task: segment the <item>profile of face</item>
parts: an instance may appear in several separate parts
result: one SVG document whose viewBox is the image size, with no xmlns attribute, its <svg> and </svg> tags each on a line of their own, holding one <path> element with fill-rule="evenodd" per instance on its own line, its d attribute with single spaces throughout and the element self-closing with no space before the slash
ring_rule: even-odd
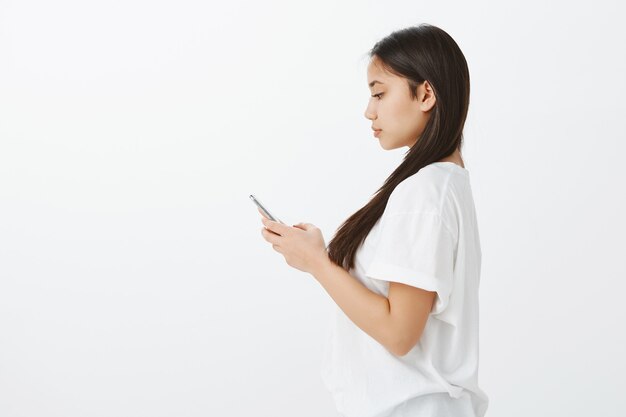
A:
<svg viewBox="0 0 626 417">
<path fill-rule="evenodd" d="M 426 80 L 418 86 L 417 99 L 413 99 L 410 94 L 407 79 L 388 72 L 383 68 L 379 58 L 375 55 L 370 61 L 367 68 L 367 81 L 371 94 L 364 116 L 372 122 L 372 128 L 377 136 L 383 149 L 390 150 L 405 146 L 412 147 L 417 141 L 424 130 L 436 101 L 431 85 Z"/>
</svg>

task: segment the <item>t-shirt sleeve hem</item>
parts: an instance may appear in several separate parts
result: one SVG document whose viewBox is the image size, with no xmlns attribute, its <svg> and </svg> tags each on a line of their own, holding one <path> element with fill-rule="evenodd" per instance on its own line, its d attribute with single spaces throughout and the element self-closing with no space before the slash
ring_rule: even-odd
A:
<svg viewBox="0 0 626 417">
<path fill-rule="evenodd" d="M 433 291 L 437 293 L 430 315 L 437 315 L 443 312 L 448 304 L 451 288 L 447 285 L 447 281 L 441 280 L 420 271 L 405 268 L 401 266 L 383 263 L 374 261 L 376 262 L 371 263 L 365 275 L 370 278 L 384 281 L 397 282 L 423 289 L 429 291 Z"/>
</svg>

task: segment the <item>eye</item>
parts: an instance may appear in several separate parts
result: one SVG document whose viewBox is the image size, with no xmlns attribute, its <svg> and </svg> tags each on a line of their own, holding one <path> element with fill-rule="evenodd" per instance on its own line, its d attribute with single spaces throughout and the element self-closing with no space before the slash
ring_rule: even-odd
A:
<svg viewBox="0 0 626 417">
<path fill-rule="evenodd" d="M 377 97 L 380 101 L 380 96 L 384 95 L 382 94 L 384 93 L 380 93 L 372 95 L 372 97 Z"/>
</svg>

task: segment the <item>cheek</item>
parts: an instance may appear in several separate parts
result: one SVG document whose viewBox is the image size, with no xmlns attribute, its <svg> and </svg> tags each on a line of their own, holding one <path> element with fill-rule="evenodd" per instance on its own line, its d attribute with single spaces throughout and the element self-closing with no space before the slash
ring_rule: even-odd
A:
<svg viewBox="0 0 626 417">
<path fill-rule="evenodd" d="M 396 108 L 396 113 L 398 122 L 402 124 L 403 130 L 411 131 L 418 127 L 421 123 L 421 119 L 424 117 L 422 112 L 414 106 L 406 103 L 404 103 Z"/>
<path fill-rule="evenodd" d="M 389 98 L 380 102 L 377 107 L 377 113 L 380 118 L 384 120 L 384 124 L 388 129 L 395 125 L 397 120 L 400 115 L 397 103 L 391 98 Z"/>
<path fill-rule="evenodd" d="M 420 112 L 418 107 L 412 103 L 406 100 L 401 100 L 403 101 L 395 103 L 395 109 L 398 117 L 405 121 L 414 120 L 418 117 Z"/>
<path fill-rule="evenodd" d="M 382 121 L 383 129 L 391 132 L 395 132 L 399 133 L 405 129 L 407 121 L 410 120 L 410 116 L 406 113 L 406 109 L 396 100 L 389 99 L 384 103 L 380 103 L 378 113 Z"/>
</svg>

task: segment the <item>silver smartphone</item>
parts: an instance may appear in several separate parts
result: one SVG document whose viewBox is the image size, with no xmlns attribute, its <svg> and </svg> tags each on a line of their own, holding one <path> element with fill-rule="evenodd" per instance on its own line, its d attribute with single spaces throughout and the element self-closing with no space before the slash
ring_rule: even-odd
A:
<svg viewBox="0 0 626 417">
<path fill-rule="evenodd" d="M 249 197 L 261 210 L 267 217 L 274 221 L 276 221 L 284 224 L 283 222 L 276 217 L 271 214 L 261 203 L 255 196 L 251 194 Z"/>
</svg>

